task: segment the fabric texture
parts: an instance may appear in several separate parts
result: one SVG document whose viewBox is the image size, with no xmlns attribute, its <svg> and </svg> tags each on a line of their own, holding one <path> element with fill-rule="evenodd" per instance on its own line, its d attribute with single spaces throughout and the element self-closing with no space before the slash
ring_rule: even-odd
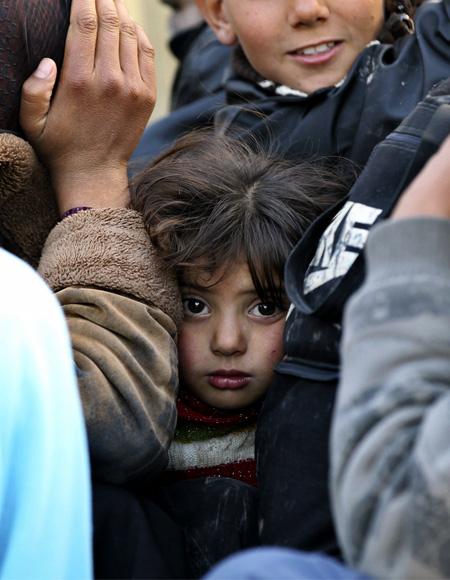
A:
<svg viewBox="0 0 450 580">
<path fill-rule="evenodd" d="M 105 208 L 81 212 L 62 221 L 53 230 L 47 239 L 38 270 L 55 292 L 69 286 L 92 286 L 133 296 L 149 304 L 156 305 L 178 323 L 181 319 L 178 288 L 174 275 L 170 275 L 163 261 L 158 258 L 143 226 L 142 216 L 133 210 Z M 121 275 L 116 276 L 119 268 Z"/>
<path fill-rule="evenodd" d="M 320 552 L 335 556 L 340 555 L 331 514 L 329 495 L 329 454 L 328 439 L 335 392 L 333 386 L 293 376 L 276 373 L 261 410 L 256 435 L 257 474 L 259 495 L 258 524 L 261 545 L 275 545 Z"/>
<path fill-rule="evenodd" d="M 175 402 L 178 385 L 175 319 L 179 319 L 181 307 L 176 280 L 157 259 L 146 233 L 141 217 L 135 211 L 123 209 L 100 209 L 81 212 L 60 222 L 51 233 L 44 248 L 39 268 L 40 273 L 53 288 L 64 310 L 70 331 L 88 434 L 93 473 L 96 478 L 119 484 L 139 477 L 150 480 L 166 467 L 167 449 L 175 428 L 176 416 Z"/>
<path fill-rule="evenodd" d="M 47 0 L 43 2 L 39 0 L 0 0 L 0 21 L 2 25 L 2 33 L 0 37 L 0 94 L 2 98 L 0 108 L 0 130 L 6 129 L 20 132 L 18 117 L 21 87 L 26 78 L 36 69 L 39 62 L 42 58 L 47 57 L 54 59 L 59 69 L 63 57 L 66 33 L 69 23 L 71 0 Z"/>
<path fill-rule="evenodd" d="M 258 502 L 258 494 L 256 488 L 234 478 L 222 477 L 196 477 L 162 485 L 150 496 L 180 527 L 184 533 L 188 572 L 187 577 L 194 578 L 202 577 L 213 565 L 229 555 L 258 544 L 257 506 Z"/>
<path fill-rule="evenodd" d="M 199 99 L 220 91 L 227 74 L 231 53 L 231 48 L 218 42 L 213 31 L 203 22 L 194 28 L 178 34 L 171 40 L 170 47 L 179 64 L 172 89 L 171 110 L 174 111 Z"/>
<path fill-rule="evenodd" d="M 449 381 L 450 375 L 449 297 L 450 293 L 450 222 L 435 218 L 419 218 L 385 223 L 372 230 L 366 249 L 367 275 L 366 282 L 350 302 L 346 311 L 342 352 L 343 366 L 332 439 L 333 475 L 333 492 L 336 520 L 342 546 L 349 562 L 360 570 L 378 577 L 407 578 L 441 578 L 450 576 L 450 541 L 449 448 L 448 441 L 450 409 Z"/>
<path fill-rule="evenodd" d="M 2 578 L 88 579 L 92 577 L 90 483 L 87 444 L 67 329 L 57 301 L 36 273 L 17 258 L 0 249 L 0 269 L 2 282 L 0 286 L 0 375 L 1 381 L 0 430 L 0 574 Z"/>
<path fill-rule="evenodd" d="M 213 408 L 182 389 L 177 404 L 178 417 L 175 435 L 169 449 L 169 463 L 164 477 L 165 481 L 203 477 L 231 477 L 256 486 L 255 439 L 256 423 L 259 405 L 236 413 L 226 412 Z"/>
<path fill-rule="evenodd" d="M 93 482 L 94 562 L 95 579 L 142 579 L 187 578 L 189 573 L 185 553 L 185 541 L 183 531 L 153 500 L 140 493 L 134 492 L 122 486 Z"/>
<path fill-rule="evenodd" d="M 321 554 L 309 554 L 282 548 L 257 548 L 233 556 L 222 562 L 214 568 L 205 576 L 205 580 L 264 580 L 272 580 L 276 578 L 288 580 L 370 580 L 367 576 L 354 571 L 338 562 Z"/>
<path fill-rule="evenodd" d="M 39 161 L 31 146 L 27 142 L 11 133 L 0 132 L 0 241 L 3 246 L 36 268 L 47 236 L 58 220 L 58 211 L 48 175 L 46 171 Z"/>
</svg>

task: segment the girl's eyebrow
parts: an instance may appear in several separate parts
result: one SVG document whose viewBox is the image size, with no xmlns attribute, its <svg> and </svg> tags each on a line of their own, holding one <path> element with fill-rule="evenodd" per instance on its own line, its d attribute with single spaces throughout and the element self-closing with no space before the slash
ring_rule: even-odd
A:
<svg viewBox="0 0 450 580">
<path fill-rule="evenodd" d="M 182 290 L 195 290 L 200 292 L 209 293 L 213 292 L 217 284 L 213 284 L 204 286 L 197 283 L 191 283 L 181 282 L 180 286 Z M 252 286 L 247 288 L 242 289 L 239 293 L 241 295 L 257 295 L 256 289 Z"/>
<path fill-rule="evenodd" d="M 191 282 L 183 282 L 183 280 L 180 284 L 181 289 L 191 289 L 201 291 L 208 291 L 211 287 L 212 289 L 213 285 L 209 286 L 208 285 L 204 286 L 197 283 Z"/>
</svg>

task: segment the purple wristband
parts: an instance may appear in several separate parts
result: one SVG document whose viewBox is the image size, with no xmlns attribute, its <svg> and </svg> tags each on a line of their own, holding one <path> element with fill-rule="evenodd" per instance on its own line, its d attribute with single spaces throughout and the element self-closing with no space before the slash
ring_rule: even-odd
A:
<svg viewBox="0 0 450 580">
<path fill-rule="evenodd" d="M 67 210 L 61 215 L 60 220 L 61 221 L 68 217 L 76 214 L 80 212 L 92 209 L 92 207 L 86 206 L 81 206 L 77 207 L 74 207 Z"/>
</svg>

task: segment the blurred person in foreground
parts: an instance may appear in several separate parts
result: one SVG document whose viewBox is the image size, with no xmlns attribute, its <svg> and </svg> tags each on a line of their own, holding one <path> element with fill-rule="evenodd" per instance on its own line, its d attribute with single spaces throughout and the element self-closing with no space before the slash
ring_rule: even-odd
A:
<svg viewBox="0 0 450 580">
<path fill-rule="evenodd" d="M 0 520 L 0 578 L 88 579 L 92 576 L 91 499 L 87 442 L 76 382 L 69 337 L 63 315 L 55 298 L 37 274 L 21 260 L 0 249 L 0 384 Z"/>
</svg>

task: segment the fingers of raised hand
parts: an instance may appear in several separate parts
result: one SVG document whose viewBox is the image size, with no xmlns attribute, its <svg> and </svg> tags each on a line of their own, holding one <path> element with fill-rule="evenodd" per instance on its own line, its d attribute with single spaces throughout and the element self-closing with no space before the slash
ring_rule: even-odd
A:
<svg viewBox="0 0 450 580">
<path fill-rule="evenodd" d="M 95 66 L 95 59 L 97 38 L 98 24 L 96 5 L 96 0 L 72 0 L 70 22 L 66 41 L 64 58 L 63 77 L 68 77 L 71 79 L 83 79 L 91 76 Z"/>
<path fill-rule="evenodd" d="M 78 89 L 91 84 L 96 73 L 98 79 L 110 79 L 118 81 L 121 73 L 120 57 L 119 53 L 121 21 L 116 6 L 115 0 L 72 0 L 70 24 L 66 42 L 62 80 Z"/>
<path fill-rule="evenodd" d="M 87 171 L 105 164 L 124 166 L 136 145 L 155 103 L 155 84 L 153 70 L 153 51 L 143 31 L 134 24 L 121 0 L 73 0 L 70 26 L 66 46 L 64 62 L 55 96 L 51 99 L 56 73 L 56 66 L 52 83 L 37 84 L 34 78 L 25 85 L 23 111 L 24 127 L 50 168 L 53 178 L 63 181 L 64 175 L 72 175 L 78 171 Z"/>
<path fill-rule="evenodd" d="M 119 47 L 121 69 L 130 95 L 138 101 L 137 105 L 141 104 L 147 111 L 148 115 L 153 108 L 156 98 L 156 82 L 154 72 L 154 51 L 142 27 L 136 24 L 130 16 L 123 0 L 115 0 L 117 12 L 120 22 L 120 49 Z"/>
<path fill-rule="evenodd" d="M 103 70 L 118 73 L 121 71 L 120 53 L 120 42 L 122 25 L 131 27 L 131 19 L 128 18 L 125 22 L 122 22 L 117 7 L 115 0 L 96 0 L 97 9 L 98 25 L 97 42 L 95 60 L 95 67 L 97 71 Z M 129 14 L 122 13 L 122 17 L 126 18 Z"/>
<path fill-rule="evenodd" d="M 137 25 L 138 43 L 138 55 L 140 75 L 149 95 L 149 99 L 153 101 L 153 106 L 156 100 L 156 87 L 155 64 L 155 53 L 153 47 L 147 37 L 147 36 L 141 26 Z"/>
<path fill-rule="evenodd" d="M 73 0 L 70 25 L 67 39 L 62 80 L 68 89 L 74 89 L 79 95 L 85 93 L 90 100 L 93 90 L 96 94 L 103 93 L 115 95 L 125 92 L 133 99 L 154 103 L 156 91 L 154 73 L 154 52 L 144 32 L 129 15 L 123 0 Z"/>
<path fill-rule="evenodd" d="M 124 0 L 116 0 L 116 8 L 120 23 L 120 40 L 119 47 L 120 65 L 123 72 L 132 78 L 134 77 L 136 81 L 139 80 L 140 75 L 139 71 L 138 54 L 138 38 L 136 25 L 132 18 L 130 17 L 123 1 Z"/>
</svg>

